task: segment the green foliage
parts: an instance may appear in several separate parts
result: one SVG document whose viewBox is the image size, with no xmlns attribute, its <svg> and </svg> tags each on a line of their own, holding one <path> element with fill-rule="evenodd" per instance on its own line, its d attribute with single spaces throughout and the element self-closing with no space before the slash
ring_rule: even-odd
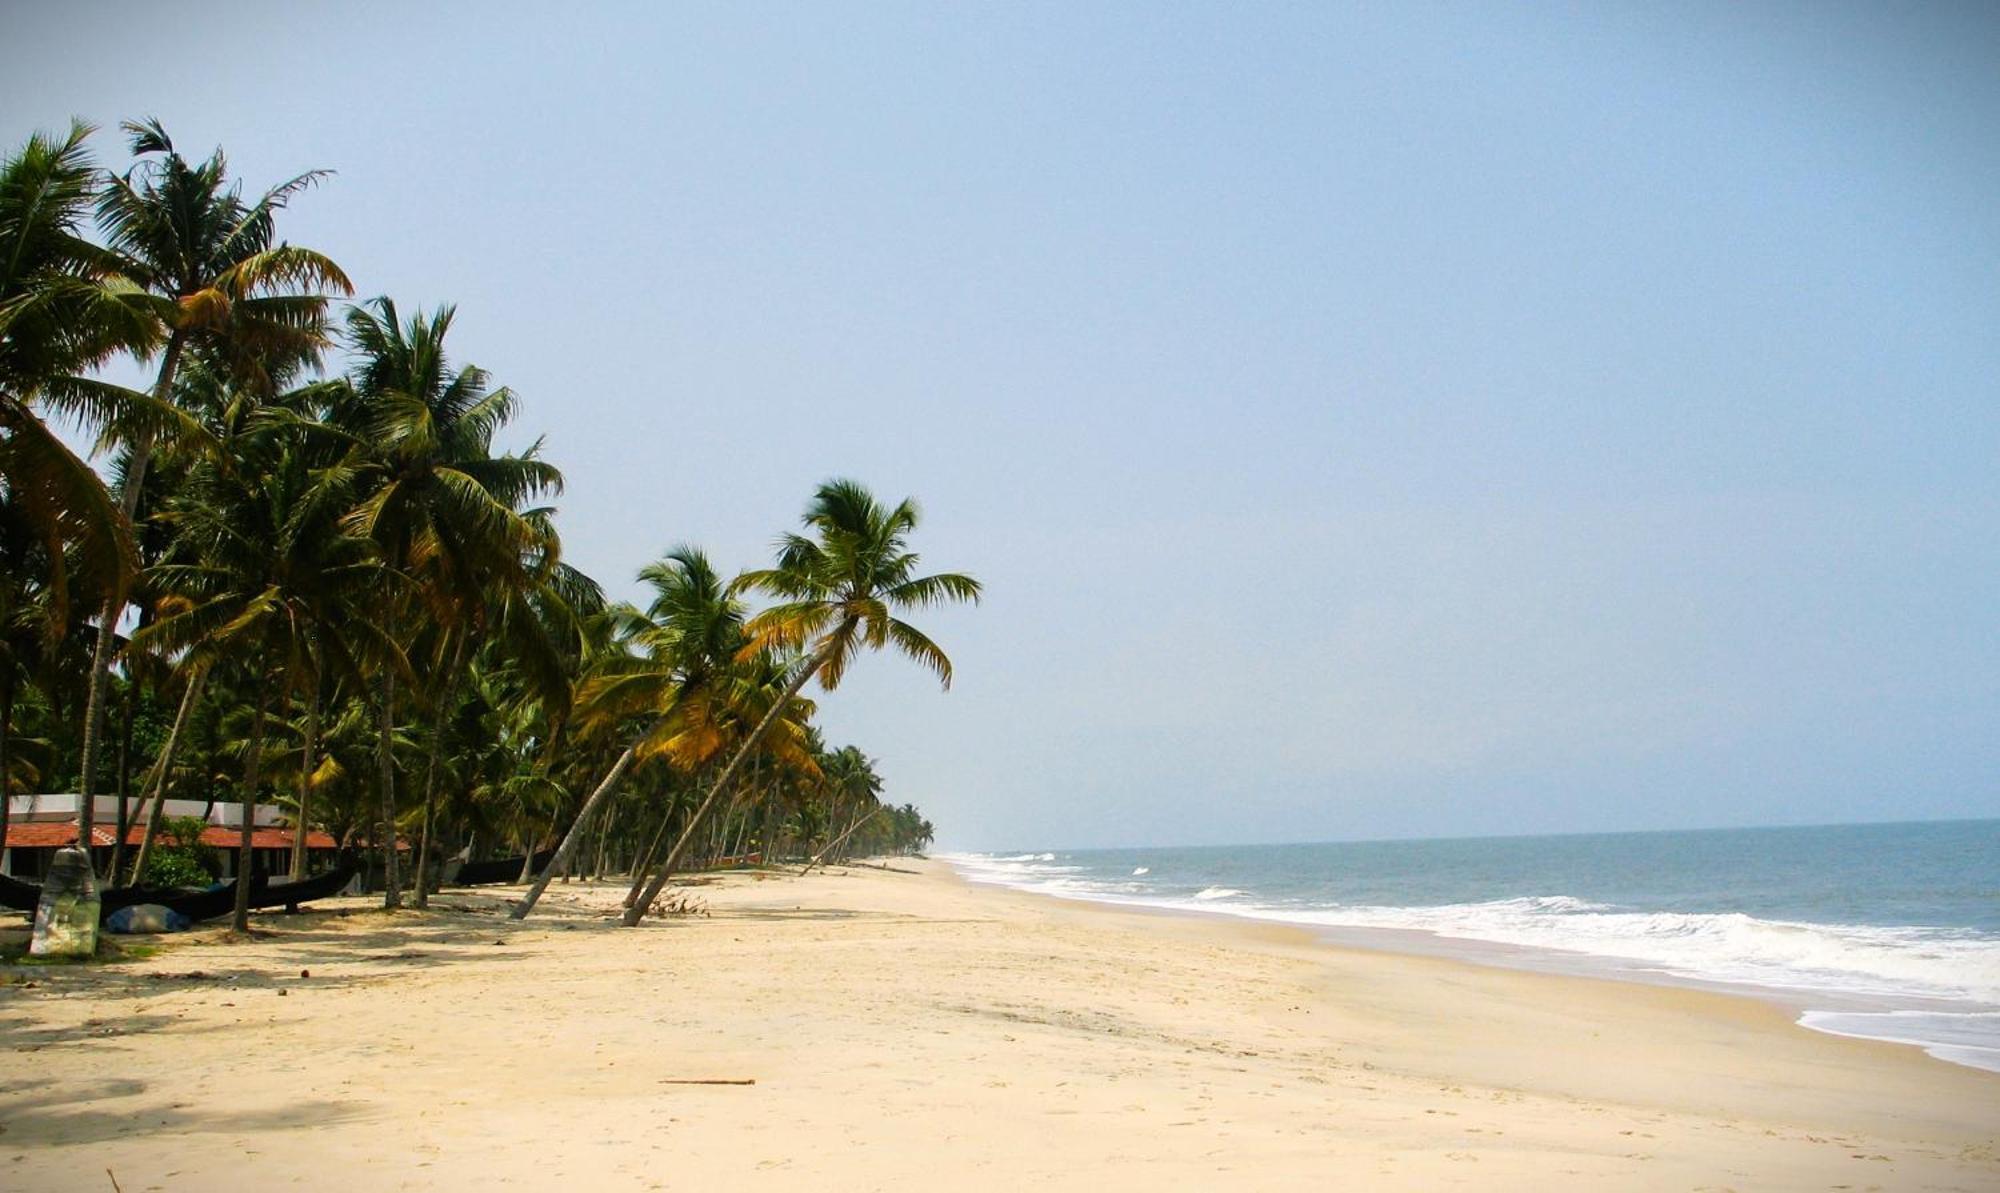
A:
<svg viewBox="0 0 2000 1193">
<path fill-rule="evenodd" d="M 171 702 L 162 698 L 155 686 L 150 685 L 142 690 L 141 698 L 133 718 L 132 755 L 135 774 L 143 767 L 144 761 L 157 756 L 167 737 L 175 710 Z M 118 697 L 121 702 L 127 697 L 122 690 Z"/>
<path fill-rule="evenodd" d="M 873 761 L 854 747 L 824 750 L 803 685 L 835 689 L 859 653 L 889 648 L 951 683 L 951 660 L 903 615 L 980 596 L 978 581 L 956 573 L 922 575 L 908 541 L 920 518 L 913 500 L 886 506 L 850 480 L 822 484 L 772 567 L 729 580 L 696 547 L 677 548 L 639 574 L 655 593 L 649 606 L 607 609 L 599 585 L 564 562 L 552 506 L 564 480 L 536 440 L 512 452 L 497 446 L 520 406 L 516 394 L 445 351 L 453 307 L 405 315 L 386 296 L 337 312 L 331 302 L 353 288 L 333 260 L 281 238 L 276 222 L 290 200 L 326 176 L 317 170 L 247 197 L 220 152 L 185 158 L 158 122 L 127 124 L 131 161 L 103 171 L 85 149 L 89 126 L 31 139 L 0 161 L 0 706 L 8 746 L 7 777 L 18 790 L 107 792 L 131 705 L 129 771 L 135 789 L 156 769 L 173 799 L 275 800 L 347 843 L 380 845 L 413 828 L 451 852 L 529 852 L 560 836 L 627 746 L 635 755 L 588 844 L 597 864 L 630 865 L 656 841 L 694 843 L 703 856 L 838 843 L 844 854 L 921 849 L 931 830 L 911 806 L 884 806 Z M 222 868 L 193 818 L 166 824 L 140 881 L 159 886 L 206 885 Z M 112 471 L 102 477 L 43 422 L 59 413 L 94 435 Z M 96 372 L 121 357 L 158 378 L 145 393 L 106 383 Z M 99 643 L 96 614 L 140 607 L 129 639 Z M 202 677 L 180 734 L 170 742 L 178 701 Z M 82 766 L 87 724 L 100 734 L 93 766 Z"/>
<path fill-rule="evenodd" d="M 208 886 L 216 877 L 189 852 L 176 849 L 155 850 L 148 858 L 145 871 L 138 884 L 148 887 L 173 888 Z"/>
<path fill-rule="evenodd" d="M 206 825 L 199 817 L 177 817 L 164 820 L 161 829 L 164 840 L 156 840 L 155 847 L 148 858 L 145 873 L 141 876 L 140 885 L 162 887 L 204 887 L 215 881 L 221 870 L 219 853 L 215 848 L 201 843 L 200 836 Z"/>
<path fill-rule="evenodd" d="M 739 591 L 763 591 L 780 601 L 750 620 L 749 631 L 763 648 L 814 653 L 816 678 L 827 691 L 835 690 L 858 651 L 891 647 L 933 672 L 946 690 L 952 682 L 952 664 L 942 650 L 918 629 L 892 613 L 954 603 L 978 603 L 983 589 L 978 581 L 961 573 L 915 574 L 921 557 L 908 549 L 908 538 L 920 521 L 920 510 L 913 497 L 886 508 L 856 481 L 835 478 L 818 486 L 802 520 L 809 533 L 782 536 L 776 567 L 743 573 L 733 586 Z"/>
</svg>

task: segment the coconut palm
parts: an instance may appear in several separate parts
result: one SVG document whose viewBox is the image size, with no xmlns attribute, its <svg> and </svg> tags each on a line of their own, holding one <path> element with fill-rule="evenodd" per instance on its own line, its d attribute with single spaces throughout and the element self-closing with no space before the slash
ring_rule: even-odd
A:
<svg viewBox="0 0 2000 1193">
<path fill-rule="evenodd" d="M 12 793 L 16 770 L 14 734 L 16 702 L 24 686 L 43 664 L 63 626 L 51 616 L 51 597 L 46 579 L 53 571 L 45 540 L 26 519 L 10 490 L 0 490 L 0 843 L 5 841 L 9 813 L 8 798 Z"/>
<path fill-rule="evenodd" d="M 124 124 L 137 163 L 124 174 L 107 178 L 98 200 L 98 220 L 121 274 L 140 290 L 161 344 L 152 394 L 156 406 L 169 405 L 183 360 L 192 353 L 221 374 L 266 394 L 275 388 L 281 375 L 316 358 L 325 344 L 326 290 L 351 294 L 352 286 L 338 266 L 323 254 L 276 240 L 275 216 L 294 196 L 326 176 L 324 170 L 304 173 L 245 202 L 219 148 L 200 164 L 184 159 L 157 120 Z M 85 707 L 80 775 L 80 834 L 88 831 L 94 794 L 105 682 L 110 667 L 112 634 L 103 633 L 94 652 Z M 155 409 L 143 420 L 108 419 L 107 435 L 127 446 L 118 502 L 127 524 L 134 520 L 160 426 Z M 99 624 L 107 629 L 118 622 L 126 599 L 121 592 L 106 602 Z"/>
<path fill-rule="evenodd" d="M 196 357 L 182 367 L 176 392 L 190 416 L 201 421 L 200 442 L 191 450 L 180 440 L 165 441 L 146 472 L 147 504 L 160 504 L 160 494 L 169 494 L 168 506 L 215 483 L 214 469 L 221 464 L 223 476 L 235 476 L 267 466 L 270 452 L 279 449 L 288 469 L 322 469 L 338 460 L 345 440 L 313 418 L 326 386 L 313 382 L 282 394 L 265 396 L 222 375 Z M 216 653 L 186 652 L 174 674 L 182 683 L 180 702 L 164 744 L 152 763 L 138 810 L 146 815 L 131 873 L 141 876 L 160 829 L 165 798 L 193 711 L 204 695 Z M 159 564 L 174 562 L 177 549 L 184 553 L 185 513 L 172 510 L 142 523 L 135 538 L 145 567 L 135 591 L 141 603 L 140 629 L 150 621 L 149 584 L 160 579 Z M 337 474 L 332 483 L 317 483 L 319 509 L 310 514 L 319 533 L 330 525 L 326 505 L 337 502 L 342 491 Z M 159 657 L 128 649 L 125 666 L 135 684 L 147 674 L 139 663 L 160 663 Z M 315 673 L 331 661 L 325 651 L 312 651 Z M 295 840 L 294 865 L 303 864 L 303 831 Z M 300 680 L 310 700 L 321 687 L 307 676 Z M 282 724 L 287 713 L 282 705 L 272 712 L 272 724 Z M 156 678 L 156 691 L 165 688 L 165 676 Z M 318 628 L 307 624 L 303 632 L 311 636 Z M 113 876 L 118 873 L 115 846 Z"/>
<path fill-rule="evenodd" d="M 375 820 L 369 809 L 373 788 L 366 778 L 373 770 L 376 716 L 370 703 L 352 694 L 363 690 L 363 677 L 327 675 L 316 718 L 309 703 L 305 712 L 285 719 L 273 718 L 268 730 L 275 743 L 267 739 L 265 763 L 269 779 L 281 789 L 275 801 L 289 810 L 289 818 L 296 828 L 291 872 L 294 877 L 304 876 L 303 844 L 311 824 L 323 825 L 344 849 Z M 399 736 L 396 748 L 407 751 L 411 743 Z"/>
<path fill-rule="evenodd" d="M 254 804 L 261 784 L 265 728 L 274 698 L 318 689 L 324 665 L 354 672 L 362 655 L 394 664 L 401 658 L 399 645 L 363 614 L 365 602 L 394 584 L 394 573 L 381 566 L 369 541 L 340 532 L 339 480 L 309 466 L 311 430 L 298 420 L 257 411 L 247 416 L 244 430 L 227 438 L 220 459 L 197 468 L 159 516 L 176 531 L 170 559 L 153 569 L 152 581 L 163 595 L 160 618 L 134 635 L 136 644 L 190 652 L 193 667 L 226 659 L 268 679 L 257 684 L 241 784 L 243 802 L 235 925 L 247 931 Z"/>
<path fill-rule="evenodd" d="M 950 659 L 926 634 L 894 614 L 904 609 L 980 600 L 980 582 L 963 573 L 916 574 L 921 558 L 908 549 L 908 538 L 921 518 L 913 499 L 885 508 L 859 483 L 836 479 L 820 485 L 802 518 L 809 535 L 789 534 L 780 540 L 776 566 L 739 577 L 737 589 L 769 592 L 781 600 L 750 621 L 751 650 L 783 652 L 800 656 L 782 694 L 724 767 L 639 900 L 622 918 L 626 926 L 636 925 L 675 869 L 695 830 L 793 696 L 815 677 L 825 690 L 835 690 L 859 651 L 891 647 L 934 672 L 947 690 L 953 677 Z"/>
<path fill-rule="evenodd" d="M 465 658 L 464 633 L 488 621 L 487 612 L 524 594 L 557 556 L 550 523 L 525 507 L 539 494 L 561 492 L 561 472 L 538 458 L 539 442 L 520 454 L 493 454 L 492 438 L 514 415 L 517 399 L 506 388 L 490 389 L 487 373 L 470 365 L 454 369 L 444 347 L 455 313 L 449 306 L 404 320 L 386 296 L 349 310 L 345 333 L 356 354 L 348 399 L 336 403 L 334 417 L 357 439 L 350 465 L 359 499 L 344 521 L 350 530 L 375 542 L 383 557 L 412 581 L 407 594 L 429 621 L 447 631 L 433 642 L 442 684 L 433 690 L 433 706 L 447 704 L 442 685 L 455 685 Z M 384 823 L 385 907 L 397 907 L 401 897 L 395 845 L 395 774 L 389 743 L 395 704 L 395 674 L 385 670 L 381 678 L 379 779 Z M 386 626 L 401 626 L 412 611 L 388 602 L 376 614 Z"/>
<path fill-rule="evenodd" d="M 494 583 L 483 595 L 485 601 L 461 606 L 459 616 L 433 622 L 429 637 L 430 656 L 439 662 L 431 690 L 432 719 L 416 865 L 415 905 L 427 906 L 429 870 L 440 770 L 452 721 L 466 712 L 461 694 L 471 687 L 475 697 L 494 694 L 491 685 L 482 693 L 476 681 L 479 675 L 505 671 L 509 698 L 564 709 L 571 701 L 570 683 L 580 620 L 602 606 L 602 594 L 593 581 L 554 558 L 558 537 L 540 510 L 529 515 L 545 525 L 537 550 L 540 556 L 521 572 L 520 584 Z"/>
<path fill-rule="evenodd" d="M 92 128 L 78 121 L 62 139 L 38 134 L 0 164 L 0 481 L 21 530 L 40 542 L 50 615 L 59 620 L 66 615 L 71 571 L 80 569 L 100 601 L 129 577 L 134 565 L 127 526 L 98 475 L 45 425 L 36 406 L 51 404 L 68 413 L 101 420 L 123 414 L 126 391 L 86 379 L 83 374 L 119 351 L 148 351 L 154 342 L 154 323 L 136 303 L 130 284 L 117 273 L 117 258 L 83 237 L 98 177 L 84 144 Z"/>
<path fill-rule="evenodd" d="M 579 731 L 585 738 L 630 735 L 615 761 L 579 811 L 556 853 L 511 914 L 518 920 L 529 914 L 553 877 L 564 872 L 599 808 L 634 764 L 664 758 L 690 771 L 708 761 L 722 746 L 729 731 L 727 705 L 737 694 L 737 662 L 748 644 L 746 611 L 699 548 L 682 545 L 642 570 L 639 577 L 654 589 L 654 598 L 644 612 L 625 606 L 614 613 L 621 631 L 621 649 L 606 651 L 577 693 Z"/>
<path fill-rule="evenodd" d="M 830 817 L 848 806 L 855 809 L 846 829 L 827 843 L 809 862 L 801 874 L 809 873 L 813 867 L 820 864 L 866 822 L 882 810 L 877 800 L 884 784 L 874 768 L 874 762 L 853 745 L 847 745 L 826 756 L 820 763 L 825 779 Z"/>
<path fill-rule="evenodd" d="M 863 649 L 897 648 L 951 681 L 950 661 L 901 611 L 979 596 L 966 576 L 920 576 L 906 541 L 918 518 L 911 503 L 885 509 L 850 482 L 823 485 L 773 567 L 727 583 L 698 551 L 678 549 L 646 571 L 651 605 L 607 614 L 597 586 L 563 562 L 552 511 L 535 505 L 563 481 L 535 447 L 505 455 L 493 443 L 517 409 L 512 393 L 446 356 L 451 307 L 405 318 L 384 298 L 348 311 L 339 339 L 352 351 L 337 379 L 307 382 L 329 342 L 328 301 L 351 288 L 332 260 L 277 239 L 278 212 L 325 175 L 311 171 L 258 196 L 243 196 L 219 150 L 202 161 L 182 157 L 158 122 L 126 125 L 135 164 L 118 176 L 91 165 L 88 126 L 30 139 L 0 164 L 0 791 L 27 783 L 82 791 L 79 830 L 90 831 L 109 707 L 119 706 L 117 791 L 140 793 L 142 871 L 167 794 L 244 803 L 239 871 L 249 877 L 254 808 L 261 794 L 291 805 L 296 876 L 310 824 L 383 847 L 389 907 L 400 902 L 397 832 L 417 838 L 416 903 L 424 903 L 433 838 L 447 850 L 515 839 L 531 859 L 574 809 L 557 858 L 516 913 L 525 916 L 548 881 L 631 861 L 633 921 L 688 858 L 774 848 L 785 826 L 823 859 L 849 849 L 901 848 L 928 835 L 915 810 L 882 808 L 872 764 L 855 748 L 827 752 L 810 725 L 809 682 L 831 691 Z M 48 428 L 58 414 L 92 429 L 109 468 L 102 478 Z M 145 391 L 120 388 L 97 374 L 120 354 L 150 367 Z M 744 600 L 754 591 L 779 602 L 754 618 Z M 139 606 L 133 633 L 121 638 L 127 605 Z"/>
<path fill-rule="evenodd" d="M 137 885 L 144 874 L 163 822 L 164 807 L 173 778 L 173 768 L 186 735 L 191 716 L 202 695 L 209 668 L 196 662 L 178 669 L 184 688 L 166 740 L 149 769 L 146 786 L 141 795 L 136 813 L 144 819 L 139 844 L 131 865 L 131 881 Z M 112 877 L 115 882 L 118 877 L 115 865 Z"/>
</svg>

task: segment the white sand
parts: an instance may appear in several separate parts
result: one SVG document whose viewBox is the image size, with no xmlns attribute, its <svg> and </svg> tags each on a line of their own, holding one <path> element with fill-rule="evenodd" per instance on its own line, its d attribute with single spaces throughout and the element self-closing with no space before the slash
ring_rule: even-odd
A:
<svg viewBox="0 0 2000 1193">
<path fill-rule="evenodd" d="M 13 969 L 0 993 L 0 1189 L 138 1190 L 579 1188 L 595 1193 L 629 1189 L 1441 1189 L 2000 1189 L 2000 1076 L 1947 1065 L 1909 1048 L 1809 1033 L 1775 1008 L 1722 995 L 1517 972 L 1323 946 L 1283 928 L 1117 912 L 962 885 L 935 865 L 918 874 L 858 870 L 810 879 L 733 877 L 698 889 L 714 914 L 621 930 L 590 914 L 616 899 L 607 889 L 554 888 L 546 915 L 516 926 L 499 915 L 497 896 L 446 894 L 432 913 L 261 916 L 269 936 L 246 944 L 205 932 L 141 961 L 82 969 Z M 682 1085 L 671 1079 L 754 1079 L 755 1085 Z"/>
</svg>

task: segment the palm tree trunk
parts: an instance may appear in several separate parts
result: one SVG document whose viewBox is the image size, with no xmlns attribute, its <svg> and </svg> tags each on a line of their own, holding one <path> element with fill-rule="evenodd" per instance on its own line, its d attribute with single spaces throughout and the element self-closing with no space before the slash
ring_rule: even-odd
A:
<svg viewBox="0 0 2000 1193">
<path fill-rule="evenodd" d="M 128 686 L 121 718 L 117 781 L 117 802 L 114 837 L 108 873 L 111 882 L 115 883 L 123 867 L 127 837 L 131 821 L 130 793 L 132 740 L 135 714 L 141 691 L 136 672 Z"/>
<path fill-rule="evenodd" d="M 454 648 L 442 691 L 437 698 L 427 768 L 424 801 L 418 851 L 414 861 L 415 879 L 415 906 L 420 909 L 427 908 L 430 854 L 436 783 L 447 712 L 457 690 L 458 651 Z"/>
<path fill-rule="evenodd" d="M 570 827 L 556 853 L 522 899 L 511 910 L 510 917 L 515 920 L 525 919 L 538 901 L 555 875 L 566 870 L 568 859 L 579 843 L 586 827 L 599 805 L 622 777 L 633 761 L 635 746 L 628 746 L 619 756 L 610 771 L 590 796 Z"/>
<path fill-rule="evenodd" d="M 687 823 L 638 903 L 624 912 L 621 922 L 626 927 L 636 926 L 663 888 L 681 859 L 695 832 L 721 793 L 728 788 L 747 759 L 829 655 L 831 646 L 823 646 L 807 659 L 731 758 Z M 827 637 L 828 643 L 837 640 L 839 631 Z"/>
<path fill-rule="evenodd" d="M 812 859 L 800 873 L 801 878 L 806 875 L 816 866 L 822 865 L 825 858 L 864 824 L 872 820 L 884 810 L 879 803 L 873 812 L 858 816 L 846 830 Z"/>
<path fill-rule="evenodd" d="M 835 834 L 833 825 L 837 823 L 844 801 L 836 790 L 828 799 L 821 837 L 822 845 L 819 853 L 810 853 L 810 843 L 808 843 L 808 865 L 829 850 Z"/>
<path fill-rule="evenodd" d="M 83 739 L 81 745 L 77 841 L 88 856 L 94 825 L 94 798 L 98 745 L 103 717 L 104 689 L 107 685 L 114 626 L 123 609 L 123 593 L 108 598 L 94 644 L 90 677 L 86 692 Z"/>
<path fill-rule="evenodd" d="M 10 678 L 0 677 L 0 862 L 8 862 L 6 841 L 11 812 L 10 753 L 11 722 L 13 707 L 13 684 Z M 0 866 L 0 873 L 6 873 L 10 866 Z"/>
<path fill-rule="evenodd" d="M 722 826 L 728 815 L 726 808 L 722 814 L 711 819 L 707 831 L 707 839 L 700 859 L 701 863 L 697 868 L 706 870 L 715 868 L 720 855 Z"/>
<path fill-rule="evenodd" d="M 249 931 L 249 905 L 254 866 L 253 834 L 257 793 L 261 778 L 262 750 L 265 723 L 272 684 L 262 684 L 259 689 L 250 736 L 249 756 L 246 761 L 235 897 L 235 904 L 232 925 L 234 931 L 244 933 Z"/>
<path fill-rule="evenodd" d="M 741 864 L 743 842 L 747 836 L 751 815 L 747 809 L 737 818 L 737 830 L 730 848 L 725 856 L 736 859 L 738 864 Z"/>
<path fill-rule="evenodd" d="M 645 883 L 647 870 L 654 858 L 672 820 L 672 809 L 670 808 L 662 817 L 659 825 L 641 857 L 635 859 L 632 869 L 632 881 L 623 902 L 624 908 L 630 908 L 636 901 Z"/>
<path fill-rule="evenodd" d="M 87 853 L 93 824 L 95 787 L 105 694 L 116 627 L 126 604 L 123 588 L 114 586 L 101 613 L 98 636 L 94 646 L 84 712 L 79 782 L 78 841 Z M 153 447 L 152 431 L 142 431 L 132 443 L 119 496 L 121 513 L 129 527 L 134 521 Z M 168 339 L 154 391 L 155 398 L 163 403 L 169 401 L 186 334 L 177 329 Z"/>
<path fill-rule="evenodd" d="M 524 884 L 530 882 L 534 877 L 533 860 L 541 839 L 539 835 L 522 842 L 523 854 L 522 867 L 516 881 Z"/>
<path fill-rule="evenodd" d="M 198 669 L 189 675 L 186 688 L 168 738 L 149 775 L 147 790 L 141 796 L 142 811 L 149 795 L 152 801 L 132 867 L 131 881 L 134 886 L 139 884 L 162 818 L 170 771 L 192 710 L 198 702 L 200 692 L 207 675 L 206 669 Z"/>
<path fill-rule="evenodd" d="M 217 742 L 212 738 L 203 757 L 204 805 L 201 818 L 205 823 L 211 820 L 216 802 L 216 791 L 215 776 L 217 761 Z"/>
<path fill-rule="evenodd" d="M 782 813 L 781 801 L 774 790 L 769 797 L 769 806 L 766 812 L 760 834 L 763 858 L 763 863 L 769 865 L 776 862 L 776 837 L 780 828 L 780 817 Z"/>
<path fill-rule="evenodd" d="M 320 717 L 320 693 L 318 680 L 316 676 L 311 686 L 303 747 L 290 871 L 290 877 L 295 881 L 304 878 L 307 858 L 308 811 L 312 776 L 315 769 Z"/>
<path fill-rule="evenodd" d="M 613 829 L 617 822 L 617 805 L 614 804 L 607 812 L 603 823 L 598 832 L 594 871 L 594 877 L 601 880 L 604 876 L 607 864 L 607 856 Z"/>
<path fill-rule="evenodd" d="M 397 854 L 394 759 L 393 754 L 394 670 L 385 668 L 383 676 L 378 731 L 377 759 L 382 825 L 380 844 L 383 852 L 383 865 L 385 886 L 383 908 L 394 911 L 401 904 L 400 877 Z"/>
</svg>

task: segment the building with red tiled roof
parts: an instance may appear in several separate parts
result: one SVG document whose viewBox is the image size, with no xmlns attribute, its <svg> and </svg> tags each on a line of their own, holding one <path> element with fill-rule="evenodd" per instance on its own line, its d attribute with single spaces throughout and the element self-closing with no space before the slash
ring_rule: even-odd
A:
<svg viewBox="0 0 2000 1193">
<path fill-rule="evenodd" d="M 76 812 L 81 802 L 75 795 L 12 796 L 4 844 L 0 846 L 0 873 L 33 880 L 44 874 L 55 850 L 77 844 Z M 218 849 L 224 865 L 223 877 L 234 876 L 241 836 L 242 805 L 235 803 L 208 805 L 202 801 L 167 800 L 167 817 L 198 816 L 207 809 L 210 821 L 201 833 L 200 843 Z M 295 838 L 294 829 L 281 823 L 281 810 L 259 804 L 253 809 L 252 846 L 255 873 L 287 874 Z M 101 874 L 109 867 L 118 814 L 116 797 L 96 798 L 90 850 Z M 338 851 L 338 842 L 323 830 L 307 829 L 306 846 L 310 860 L 322 861 Z M 150 805 L 143 811 L 128 805 L 127 855 L 138 847 L 144 833 L 143 816 L 150 815 Z M 157 840 L 173 840 L 164 830 Z"/>
</svg>

